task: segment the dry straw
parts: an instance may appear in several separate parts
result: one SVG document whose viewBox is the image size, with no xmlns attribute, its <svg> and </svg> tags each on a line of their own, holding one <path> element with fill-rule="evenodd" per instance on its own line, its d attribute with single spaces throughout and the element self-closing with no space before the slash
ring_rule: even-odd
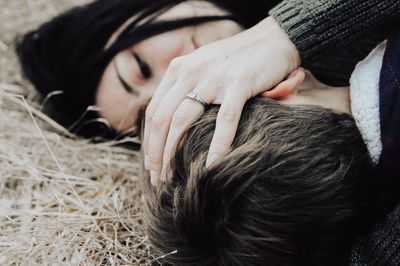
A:
<svg viewBox="0 0 400 266">
<path fill-rule="evenodd" d="M 154 259 L 150 254 L 141 215 L 143 201 L 138 180 L 139 156 L 136 152 L 116 147 L 112 143 L 92 144 L 69 135 L 65 130 L 41 112 L 41 108 L 34 90 L 28 82 L 22 78 L 13 50 L 13 43 L 16 36 L 37 25 L 72 5 L 81 4 L 86 1 L 78 0 L 70 1 L 52 0 L 0 0 L 0 244 L 0 265 L 139 265 L 151 263 Z"/>
</svg>

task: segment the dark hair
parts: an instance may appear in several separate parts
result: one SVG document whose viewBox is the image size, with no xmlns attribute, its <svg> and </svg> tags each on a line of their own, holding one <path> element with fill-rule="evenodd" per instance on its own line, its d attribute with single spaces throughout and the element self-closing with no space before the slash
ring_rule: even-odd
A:
<svg viewBox="0 0 400 266">
<path fill-rule="evenodd" d="M 250 8 L 245 10 L 241 9 L 238 1 L 227 1 L 219 0 L 209 1 L 238 14 L 237 16 L 209 16 L 183 19 L 155 23 L 151 23 L 156 16 L 184 0 L 98 0 L 83 6 L 74 8 L 58 16 L 41 26 L 36 30 L 30 32 L 17 40 L 16 49 L 24 72 L 26 76 L 43 96 L 49 96 L 49 113 L 55 120 L 79 134 L 84 136 L 105 135 L 114 136 L 115 132 L 110 130 L 102 123 L 87 123 L 99 120 L 97 111 L 87 111 L 88 106 L 94 105 L 95 93 L 101 77 L 106 67 L 110 61 L 118 52 L 154 35 L 181 27 L 199 24 L 208 21 L 228 19 L 233 19 L 246 26 L 254 25 L 261 17 L 261 10 L 257 6 L 271 7 L 273 2 L 265 5 L 265 1 L 258 0 L 250 4 Z M 119 36 L 113 45 L 105 50 L 105 46 L 114 32 L 133 15 L 139 15 Z M 258 10 L 252 16 L 250 10 Z M 54 91 L 61 91 L 61 94 L 55 94 Z M 146 22 L 138 26 L 144 19 Z"/>
<path fill-rule="evenodd" d="M 367 149 L 351 115 L 315 106 L 287 106 L 271 100 L 261 98 L 252 100 L 245 105 L 234 142 L 230 152 L 221 162 L 209 169 L 205 168 L 207 152 L 213 135 L 218 107 L 212 107 L 185 134 L 170 165 L 170 174 L 167 182 L 152 191 L 147 182 L 147 204 L 146 215 L 149 237 L 157 256 L 167 255 L 160 260 L 165 264 L 181 265 L 344 265 L 354 238 L 368 226 L 368 218 L 374 205 L 373 193 L 374 171 Z"/>
<path fill-rule="evenodd" d="M 28 33 L 17 41 L 16 48 L 24 73 L 42 95 L 46 96 L 55 91 L 61 91 L 62 94 L 50 96 L 51 109 L 55 111 L 50 113 L 58 122 L 67 127 L 71 127 L 77 120 L 81 120 L 76 133 L 86 136 L 92 136 L 99 133 L 99 127 L 94 125 L 82 127 L 89 120 L 95 121 L 98 116 L 97 112 L 85 112 L 89 106 L 94 105 L 94 99 L 96 90 L 101 77 L 110 60 L 120 51 L 142 40 L 157 34 L 178 28 L 214 20 L 232 19 L 232 16 L 208 16 L 153 23 L 150 23 L 155 16 L 183 0 L 155 0 L 151 1 L 141 0 L 98 0 L 81 7 L 76 7 L 58 16 L 52 20 L 44 24 L 38 29 Z M 139 15 L 119 36 L 112 46 L 107 49 L 105 47 L 111 36 L 117 29 L 133 15 Z M 139 26 L 136 25 L 145 19 L 147 21 Z"/>
</svg>

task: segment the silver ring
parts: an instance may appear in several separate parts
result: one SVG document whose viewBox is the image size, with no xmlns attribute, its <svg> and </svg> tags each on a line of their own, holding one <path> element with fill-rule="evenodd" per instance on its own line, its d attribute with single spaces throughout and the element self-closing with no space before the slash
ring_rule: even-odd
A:
<svg viewBox="0 0 400 266">
<path fill-rule="evenodd" d="M 193 91 L 189 93 L 188 93 L 185 98 L 194 100 L 195 101 L 201 104 L 205 107 L 206 107 L 210 104 L 206 102 L 202 96 L 197 93 Z"/>
</svg>

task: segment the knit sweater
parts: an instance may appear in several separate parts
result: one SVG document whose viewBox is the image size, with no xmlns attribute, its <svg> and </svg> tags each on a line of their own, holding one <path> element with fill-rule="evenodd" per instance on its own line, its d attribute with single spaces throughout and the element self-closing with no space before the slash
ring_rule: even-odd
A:
<svg viewBox="0 0 400 266">
<path fill-rule="evenodd" d="M 358 240 L 352 252 L 350 266 L 368 266 L 372 265 L 381 266 L 396 266 L 400 265 L 400 204 L 385 218 L 385 220 L 377 224 L 373 229 L 371 233 Z"/>
<path fill-rule="evenodd" d="M 400 21 L 400 0 L 290 0 L 284 0 L 269 12 L 287 33 L 292 41 L 296 46 L 304 63 L 323 53 L 331 53 L 332 51 L 345 46 L 351 42 L 371 33 L 382 31 L 391 31 Z"/>
</svg>

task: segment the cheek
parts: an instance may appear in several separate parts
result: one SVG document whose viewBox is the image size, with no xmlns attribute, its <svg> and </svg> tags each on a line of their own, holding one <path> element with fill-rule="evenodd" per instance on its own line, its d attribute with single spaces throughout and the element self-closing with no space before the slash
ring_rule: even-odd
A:
<svg viewBox="0 0 400 266">
<path fill-rule="evenodd" d="M 140 106 L 139 98 L 126 92 L 118 83 L 113 76 L 110 68 L 108 67 L 103 75 L 96 94 L 96 105 L 99 109 L 100 115 L 109 122 L 110 126 L 118 131 L 124 131 L 135 125 Z"/>
<path fill-rule="evenodd" d="M 133 49 L 139 53 L 150 65 L 155 75 L 164 73 L 168 66 L 171 61 L 175 58 L 183 55 L 188 54 L 194 50 L 194 48 L 188 39 L 191 35 L 188 35 L 188 30 L 180 29 L 182 30 L 164 33 L 145 40 L 133 47 Z"/>
</svg>

